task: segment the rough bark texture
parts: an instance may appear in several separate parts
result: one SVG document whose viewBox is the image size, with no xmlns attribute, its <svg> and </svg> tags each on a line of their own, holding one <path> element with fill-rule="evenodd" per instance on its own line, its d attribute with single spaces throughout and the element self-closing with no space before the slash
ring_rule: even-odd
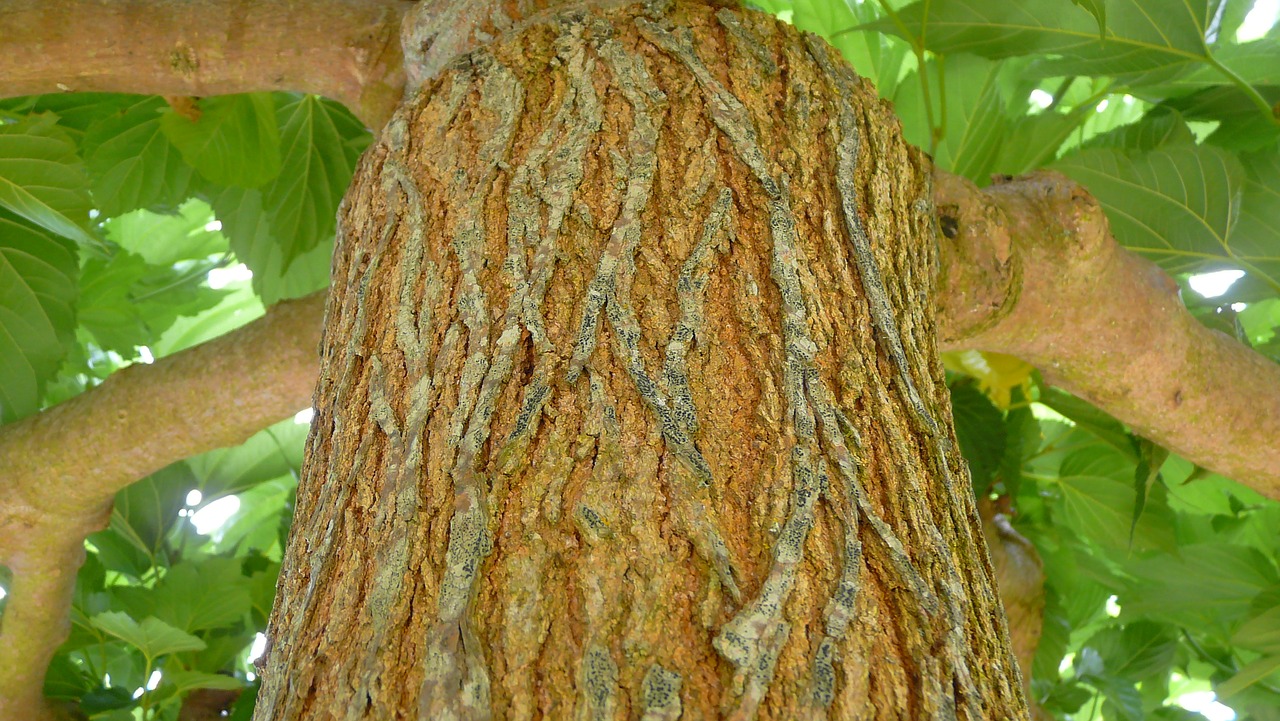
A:
<svg viewBox="0 0 1280 721">
<path fill-rule="evenodd" d="M 398 112 L 364 161 L 343 208 L 313 429 L 270 638 L 257 719 L 1024 718 L 1023 694 L 964 467 L 955 446 L 928 296 L 936 265 L 927 161 L 902 141 L 892 112 L 820 42 L 763 16 L 700 5 L 559 12 L 455 63 Z"/>
</svg>

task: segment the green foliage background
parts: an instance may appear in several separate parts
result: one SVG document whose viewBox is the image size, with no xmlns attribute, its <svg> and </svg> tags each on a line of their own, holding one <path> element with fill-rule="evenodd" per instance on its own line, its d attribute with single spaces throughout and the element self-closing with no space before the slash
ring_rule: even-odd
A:
<svg viewBox="0 0 1280 721">
<path fill-rule="evenodd" d="M 1103 202 L 1118 240 L 1180 278 L 1221 268 L 1246 271 L 1225 295 L 1210 299 L 1184 289 L 1184 300 L 1201 321 L 1280 359 L 1280 170 L 1280 30 L 1246 42 L 1235 39 L 1251 0 L 921 0 L 766 0 L 758 8 L 826 38 L 894 105 L 908 139 L 929 151 L 940 166 L 984 184 L 993 176 L 1052 166 L 1083 183 Z M 14 421 L 91 388 L 119 367 L 171 354 L 248 322 L 275 301 L 326 287 L 336 208 L 370 135 L 345 108 L 315 97 L 277 93 L 205 98 L 195 121 L 158 98 L 90 93 L 0 100 L 0 422 Z M 1043 635 L 1032 672 L 1035 701 L 1056 718 L 1171 721 L 1203 718 L 1175 703 L 1188 692 L 1211 689 L 1243 719 L 1280 721 L 1280 506 L 1148 443 L 1096 408 L 1046 385 L 1020 363 L 968 352 L 948 357 L 957 428 L 978 495 L 1005 510 L 1042 555 L 1048 586 Z M 76 593 L 72 633 L 53 661 L 44 691 L 97 719 L 175 719 L 182 698 L 195 689 L 244 689 L 231 718 L 250 718 L 255 677 L 248 653 L 270 610 L 307 426 L 287 420 L 242 445 L 176 463 L 119 493 L 109 529 L 91 536 Z M 211 536 L 197 533 L 188 518 L 201 508 L 233 495 L 241 509 Z M 241 264 L 253 275 L 225 284 L 210 281 Z"/>
</svg>

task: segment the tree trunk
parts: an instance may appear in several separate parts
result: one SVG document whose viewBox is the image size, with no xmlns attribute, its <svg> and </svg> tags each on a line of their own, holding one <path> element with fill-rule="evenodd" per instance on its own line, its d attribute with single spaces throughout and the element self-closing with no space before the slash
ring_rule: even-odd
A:
<svg viewBox="0 0 1280 721">
<path fill-rule="evenodd" d="M 819 40 L 758 14 L 681 4 L 559 10 L 456 62 L 402 107 L 365 158 L 343 206 L 312 434 L 270 636 L 257 719 L 1011 719 L 1027 713 L 964 464 L 956 449 L 929 296 L 936 263 L 926 157 L 903 142 L 891 110 Z"/>
</svg>

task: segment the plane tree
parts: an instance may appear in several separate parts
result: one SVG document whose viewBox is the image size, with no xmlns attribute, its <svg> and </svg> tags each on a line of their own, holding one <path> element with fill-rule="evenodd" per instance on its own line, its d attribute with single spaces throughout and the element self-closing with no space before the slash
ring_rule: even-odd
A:
<svg viewBox="0 0 1280 721">
<path fill-rule="evenodd" d="M 0 712 L 11 718 L 617 718 L 1189 718 L 1211 688 L 1243 718 L 1274 719 L 1280 658 L 1275 497 L 1280 493 L 1280 374 L 1274 359 L 1280 310 L 1277 38 L 1250 2 L 1033 2 L 1012 4 L 776 2 L 750 10 L 726 5 L 359 0 L 85 3 L 16 1 L 0 14 L 0 364 Z M 197 521 L 235 506 L 212 531 Z"/>
</svg>

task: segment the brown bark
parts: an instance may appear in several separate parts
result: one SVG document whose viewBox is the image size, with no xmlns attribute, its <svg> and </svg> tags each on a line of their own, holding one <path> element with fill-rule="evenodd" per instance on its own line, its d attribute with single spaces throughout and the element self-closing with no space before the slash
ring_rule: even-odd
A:
<svg viewBox="0 0 1280 721">
<path fill-rule="evenodd" d="M 1013 651 L 1024 673 L 1023 680 L 1029 697 L 1030 672 L 1042 632 L 1044 599 L 1044 583 L 1043 564 L 1033 544 L 1016 530 L 1005 515 L 997 512 L 989 501 L 979 501 L 979 511 L 1000 594 L 1006 613 Z"/>
<path fill-rule="evenodd" d="M 400 110 L 363 162 L 343 208 L 312 433 L 272 626 L 257 719 L 534 718 L 1025 718 L 1023 694 L 967 480 L 954 440 L 929 302 L 935 267 L 927 161 L 902 141 L 893 113 L 822 44 L 766 17 L 691 5 L 562 12 L 459 61 Z"/>
<path fill-rule="evenodd" d="M 0 631 L 0 719 L 47 719 L 41 684 L 49 660 L 68 632 L 68 614 L 77 570 L 84 558 L 84 536 L 105 526 L 115 492 L 176 460 L 224 446 L 237 444 L 262 428 L 307 406 L 317 371 L 316 347 L 323 293 L 274 306 L 265 317 L 227 335 L 146 366 L 131 366 L 110 377 L 103 385 L 37 415 L 0 428 L 0 560 L 13 574 Z"/>
<path fill-rule="evenodd" d="M 1095 404 L 1132 427 L 1135 432 L 1203 466 L 1248 485 L 1273 499 L 1280 496 L 1280 366 L 1232 339 L 1199 323 L 1180 302 L 1177 283 L 1152 263 L 1122 249 L 1111 235 L 1101 206 L 1082 187 L 1057 173 L 1041 172 L 980 191 L 965 179 L 943 173 L 936 175 L 935 198 L 942 227 L 943 277 L 939 308 L 942 347 L 979 349 L 1016 355 L 1039 368 L 1045 379 Z"/>
<path fill-rule="evenodd" d="M 199 96 L 269 90 L 304 91 L 340 100 L 367 123 L 378 128 L 401 97 L 404 82 L 399 37 L 400 16 L 412 4 L 402 0 L 9 0 L 0 4 L 0 93 L 16 95 L 80 91 L 128 92 L 174 96 Z"/>
</svg>

